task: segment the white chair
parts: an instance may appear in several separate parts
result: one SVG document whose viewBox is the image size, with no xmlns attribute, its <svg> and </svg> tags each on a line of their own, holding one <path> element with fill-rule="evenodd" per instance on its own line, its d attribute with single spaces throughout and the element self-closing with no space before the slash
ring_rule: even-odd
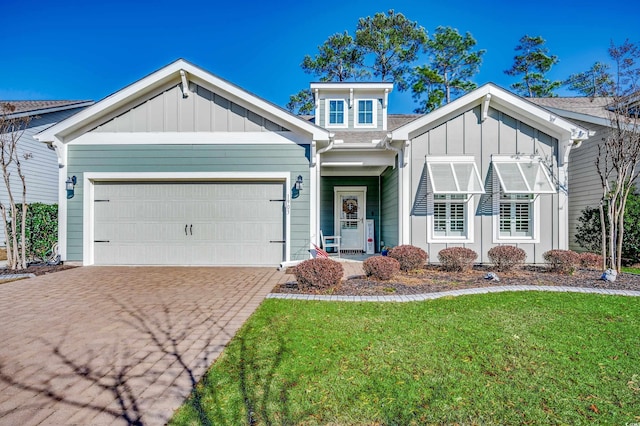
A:
<svg viewBox="0 0 640 426">
<path fill-rule="evenodd" d="M 320 233 L 322 244 L 322 248 L 330 254 L 337 254 L 337 257 L 340 258 L 340 244 L 341 236 L 324 236 L 321 230 Z M 330 248 L 335 248 L 337 252 L 333 253 L 328 250 Z"/>
</svg>

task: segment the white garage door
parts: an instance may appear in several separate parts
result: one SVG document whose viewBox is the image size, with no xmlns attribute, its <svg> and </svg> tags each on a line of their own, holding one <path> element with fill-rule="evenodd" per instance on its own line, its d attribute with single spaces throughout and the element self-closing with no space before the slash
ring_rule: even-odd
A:
<svg viewBox="0 0 640 426">
<path fill-rule="evenodd" d="M 284 211 L 284 184 L 272 182 L 235 182 L 169 183 L 95 182 L 94 193 L 94 263 L 105 265 L 276 265 L 283 261 L 285 252 Z"/>
</svg>

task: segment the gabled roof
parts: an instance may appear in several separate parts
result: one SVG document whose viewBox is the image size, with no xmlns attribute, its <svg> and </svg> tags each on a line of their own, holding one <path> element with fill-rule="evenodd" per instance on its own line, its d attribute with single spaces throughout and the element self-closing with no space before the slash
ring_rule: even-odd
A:
<svg viewBox="0 0 640 426">
<path fill-rule="evenodd" d="M 481 105 L 482 121 L 486 118 L 489 106 L 510 114 L 517 118 L 525 119 L 529 123 L 553 136 L 563 140 L 581 141 L 588 138 L 587 130 L 527 100 L 493 84 L 489 83 L 423 116 L 404 125 L 392 132 L 393 140 L 408 140 L 424 132 L 426 128 L 433 128 L 458 115 L 476 106 Z"/>
<path fill-rule="evenodd" d="M 200 68 L 182 59 L 177 60 L 101 100 L 94 105 L 34 136 L 38 140 L 45 142 L 52 142 L 56 140 L 66 142 L 65 138 L 73 138 L 75 134 L 84 130 L 90 125 L 98 124 L 111 116 L 134 101 L 176 80 L 184 78 L 220 94 L 231 101 L 252 111 L 266 116 L 272 121 L 284 127 L 301 132 L 310 134 L 314 140 L 328 141 L 330 132 L 298 117 L 270 102 L 248 92 L 235 85 Z"/>
<path fill-rule="evenodd" d="M 88 100 L 0 100 L 0 104 L 11 104 L 16 108 L 9 116 L 15 117 L 36 115 L 65 110 L 89 106 L 95 102 Z"/>
</svg>

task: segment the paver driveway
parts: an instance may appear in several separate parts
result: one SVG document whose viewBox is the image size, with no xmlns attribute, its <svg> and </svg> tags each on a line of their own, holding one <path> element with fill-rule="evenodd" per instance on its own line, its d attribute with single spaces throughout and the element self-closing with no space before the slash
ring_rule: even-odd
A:
<svg viewBox="0 0 640 426">
<path fill-rule="evenodd" d="M 31 279 L 0 285 L 0 425 L 35 424 L 51 425 L 86 424 L 164 424 L 231 338 L 283 275 L 274 268 L 106 267 L 83 267 Z"/>
</svg>

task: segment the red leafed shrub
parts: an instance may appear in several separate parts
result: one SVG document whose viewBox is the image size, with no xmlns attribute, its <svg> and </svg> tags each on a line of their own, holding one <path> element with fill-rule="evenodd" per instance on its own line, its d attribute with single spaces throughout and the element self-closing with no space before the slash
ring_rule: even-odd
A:
<svg viewBox="0 0 640 426">
<path fill-rule="evenodd" d="M 576 252 L 569 250 L 563 250 L 555 249 L 543 253 L 543 258 L 549 265 L 554 272 L 569 274 L 573 274 L 580 263 L 580 256 Z"/>
<path fill-rule="evenodd" d="M 581 267 L 586 268 L 598 269 L 602 269 L 603 261 L 602 256 L 598 254 L 585 252 L 579 254 L 579 262 Z"/>
<path fill-rule="evenodd" d="M 400 271 L 400 264 L 396 259 L 386 256 L 377 256 L 366 259 L 363 263 L 363 267 L 365 274 L 369 277 L 373 277 L 380 280 L 388 280 Z"/>
<path fill-rule="evenodd" d="M 499 271 L 507 271 L 523 264 L 526 259 L 526 253 L 523 249 L 513 246 L 503 245 L 505 246 L 498 246 L 494 247 L 488 251 L 488 256 L 491 261 Z"/>
<path fill-rule="evenodd" d="M 338 262 L 329 259 L 319 258 L 307 260 L 297 265 L 294 269 L 294 274 L 299 287 L 307 289 L 311 288 L 320 290 L 334 288 L 340 285 L 343 275 L 343 266 Z"/>
<path fill-rule="evenodd" d="M 449 248 L 445 248 L 438 253 L 438 258 L 442 266 L 445 270 L 462 272 L 470 270 L 478 256 L 476 252 L 468 248 L 460 247 L 453 247 Z"/>
<path fill-rule="evenodd" d="M 408 271 L 416 269 L 423 268 L 428 258 L 428 254 L 421 248 L 410 245 L 401 245 L 392 248 L 387 255 L 395 259 L 399 262 L 401 271 Z"/>
</svg>

